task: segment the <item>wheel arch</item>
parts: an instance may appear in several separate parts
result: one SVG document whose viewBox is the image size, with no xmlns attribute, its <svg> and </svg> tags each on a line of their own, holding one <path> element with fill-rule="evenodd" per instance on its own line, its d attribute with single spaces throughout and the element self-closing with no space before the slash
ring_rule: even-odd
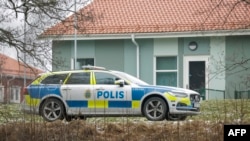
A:
<svg viewBox="0 0 250 141">
<path fill-rule="evenodd" d="M 62 104 L 64 109 L 64 114 L 68 114 L 66 113 L 67 109 L 66 111 L 67 106 L 66 108 L 66 104 L 62 99 L 62 98 L 56 95 L 49 95 L 51 96 L 44 97 L 41 101 L 39 105 L 38 110 L 39 115 L 41 115 L 41 108 L 45 101 L 49 99 L 55 99 L 59 100 Z"/>
<path fill-rule="evenodd" d="M 159 93 L 153 93 L 149 94 L 145 95 L 145 96 L 142 100 L 140 109 L 143 116 L 144 116 L 143 108 L 145 103 L 149 98 L 154 97 L 158 97 L 164 100 L 166 104 L 168 112 L 169 112 L 169 103 L 167 99 L 165 98 L 163 94 Z"/>
</svg>

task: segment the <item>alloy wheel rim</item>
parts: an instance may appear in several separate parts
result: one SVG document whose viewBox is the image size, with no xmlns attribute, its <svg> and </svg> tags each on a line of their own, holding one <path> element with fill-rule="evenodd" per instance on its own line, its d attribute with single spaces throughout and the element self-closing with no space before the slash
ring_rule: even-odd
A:
<svg viewBox="0 0 250 141">
<path fill-rule="evenodd" d="M 164 114 L 162 103 L 159 101 L 150 101 L 147 106 L 146 109 L 146 111 L 147 115 L 154 119 L 158 118 L 158 117 L 162 116 L 163 112 Z"/>
</svg>

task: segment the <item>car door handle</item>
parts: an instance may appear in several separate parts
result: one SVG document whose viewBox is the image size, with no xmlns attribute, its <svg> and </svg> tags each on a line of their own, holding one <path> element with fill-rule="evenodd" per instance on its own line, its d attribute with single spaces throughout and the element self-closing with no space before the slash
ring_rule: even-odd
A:
<svg viewBox="0 0 250 141">
<path fill-rule="evenodd" d="M 61 90 L 72 90 L 69 88 L 64 88 Z"/>
<path fill-rule="evenodd" d="M 104 88 L 98 88 L 95 90 L 104 90 Z"/>
</svg>

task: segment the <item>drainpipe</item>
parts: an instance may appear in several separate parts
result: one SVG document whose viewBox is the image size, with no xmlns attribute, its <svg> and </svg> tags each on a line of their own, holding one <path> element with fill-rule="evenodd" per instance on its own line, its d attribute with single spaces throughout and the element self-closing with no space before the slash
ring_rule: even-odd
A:
<svg viewBox="0 0 250 141">
<path fill-rule="evenodd" d="M 7 103 L 11 102 L 10 101 L 10 97 L 11 91 L 10 90 L 9 83 L 15 79 L 15 76 L 11 76 L 13 77 L 7 81 L 7 87 L 6 87 L 8 92 L 7 93 Z"/>
<path fill-rule="evenodd" d="M 140 66 L 139 61 L 139 46 L 137 42 L 135 40 L 135 35 L 133 34 L 131 35 L 132 41 L 136 47 L 136 61 L 137 75 L 136 73 L 138 79 L 139 77 L 139 70 L 140 72 L 139 68 L 139 64 Z"/>
</svg>

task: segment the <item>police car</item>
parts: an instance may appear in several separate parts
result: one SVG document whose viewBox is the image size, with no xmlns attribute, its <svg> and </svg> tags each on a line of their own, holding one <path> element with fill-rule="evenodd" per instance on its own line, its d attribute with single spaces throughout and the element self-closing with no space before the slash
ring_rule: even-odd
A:
<svg viewBox="0 0 250 141">
<path fill-rule="evenodd" d="M 78 70 L 54 72 L 50 72 L 42 74 L 31 83 L 31 84 L 24 88 L 24 99 L 22 109 L 24 112 L 35 113 L 40 115 L 47 121 L 51 122 L 60 119 L 70 120 L 74 117 L 78 117 L 85 118 L 89 117 L 118 116 L 143 116 L 152 121 L 171 120 L 185 120 L 187 116 L 196 115 L 200 113 L 200 94 L 194 91 L 175 87 L 150 85 L 133 76 L 123 72 L 111 70 L 107 70 L 103 67 L 89 66 L 85 66 L 82 70 Z"/>
</svg>

